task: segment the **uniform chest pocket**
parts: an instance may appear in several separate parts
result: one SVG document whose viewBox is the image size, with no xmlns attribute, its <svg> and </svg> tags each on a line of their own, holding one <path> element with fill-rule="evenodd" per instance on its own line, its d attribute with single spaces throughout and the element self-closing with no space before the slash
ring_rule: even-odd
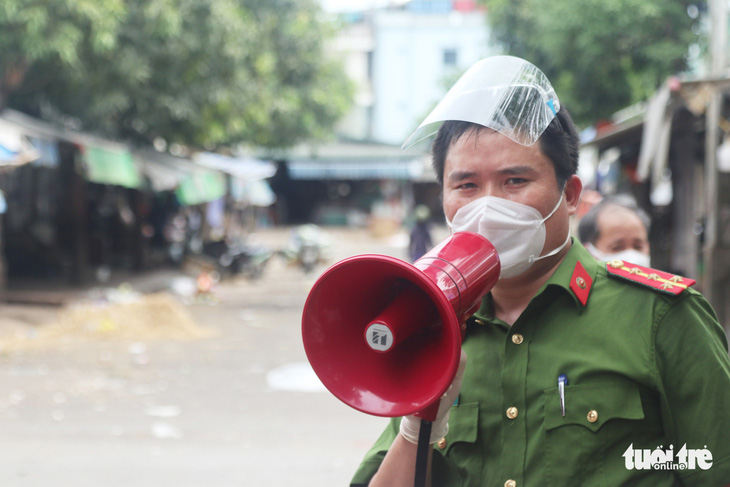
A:
<svg viewBox="0 0 730 487">
<path fill-rule="evenodd" d="M 606 473 L 616 468 L 623 468 L 623 460 L 620 455 L 606 454 L 614 445 L 624 445 L 628 447 L 637 426 L 637 421 L 645 418 L 639 386 L 631 381 L 617 381 L 567 386 L 565 390 L 565 413 L 563 417 L 558 388 L 544 391 L 546 442 L 546 485 L 613 487 Z"/>
<path fill-rule="evenodd" d="M 634 383 L 626 381 L 619 383 L 608 382 L 582 385 L 567 386 L 564 393 L 565 415 L 563 415 L 558 388 L 545 391 L 545 425 L 547 431 L 567 425 L 580 425 L 595 433 L 608 422 L 614 419 L 640 420 L 644 418 L 639 386 Z"/>
<path fill-rule="evenodd" d="M 478 403 L 472 403 L 470 404 L 463 404 L 452 408 L 449 414 L 449 431 L 445 438 L 446 441 L 436 445 L 445 452 L 445 455 L 449 453 L 452 447 L 461 443 L 472 444 L 476 442 L 478 431 L 478 420 L 479 412 Z"/>
<path fill-rule="evenodd" d="M 482 472 L 483 455 L 477 442 L 479 421 L 479 403 L 469 403 L 460 405 L 451 409 L 449 417 L 449 430 L 446 436 L 436 443 L 433 461 L 433 485 L 450 487 L 468 485 L 467 480 L 477 472 Z"/>
</svg>

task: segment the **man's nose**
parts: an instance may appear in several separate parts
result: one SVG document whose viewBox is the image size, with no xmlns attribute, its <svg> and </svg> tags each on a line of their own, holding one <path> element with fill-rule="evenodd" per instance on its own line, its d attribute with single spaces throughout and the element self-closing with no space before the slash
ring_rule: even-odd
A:
<svg viewBox="0 0 730 487">
<path fill-rule="evenodd" d="M 504 193 L 498 185 L 494 184 L 484 184 L 480 189 L 478 196 L 479 198 L 488 196 L 497 197 L 504 197 Z"/>
</svg>

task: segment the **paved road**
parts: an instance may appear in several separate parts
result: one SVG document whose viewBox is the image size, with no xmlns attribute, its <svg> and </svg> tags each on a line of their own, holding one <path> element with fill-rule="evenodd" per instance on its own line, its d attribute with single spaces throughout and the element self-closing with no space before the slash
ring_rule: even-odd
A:
<svg viewBox="0 0 730 487">
<path fill-rule="evenodd" d="M 89 334 L 91 320 L 61 336 L 44 336 L 45 331 L 56 327 L 57 309 L 4 306 L 0 322 L 0 339 L 20 335 L 28 342 L 44 346 L 15 348 L 0 340 L 0 486 L 42 487 L 279 486 L 345 486 L 360 460 L 385 425 L 386 419 L 369 416 L 348 407 L 324 390 L 307 365 L 300 334 L 301 309 L 317 274 L 308 276 L 275 260 L 259 282 L 239 280 L 220 283 L 214 291 L 215 303 L 195 302 L 182 308 L 193 316 L 197 329 L 213 335 L 201 337 L 168 330 L 156 338 L 147 332 L 172 321 L 164 314 L 145 317 L 145 331 L 120 334 L 125 322 L 140 318 L 132 316 L 102 320 L 101 327 L 109 333 Z M 405 256 L 405 235 L 375 240 L 365 231 L 330 230 L 333 262 L 349 255 L 371 252 Z M 287 230 L 260 232 L 261 242 L 278 247 L 286 241 Z"/>
</svg>

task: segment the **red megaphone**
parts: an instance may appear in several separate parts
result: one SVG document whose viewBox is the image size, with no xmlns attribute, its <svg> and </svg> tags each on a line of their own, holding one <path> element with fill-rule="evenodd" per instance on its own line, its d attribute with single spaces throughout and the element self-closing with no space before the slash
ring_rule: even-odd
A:
<svg viewBox="0 0 730 487">
<path fill-rule="evenodd" d="M 434 419 L 436 410 L 425 413 L 429 405 L 437 407 L 438 401 L 451 384 L 458 368 L 465 320 L 478 309 L 481 300 L 499 279 L 500 265 L 496 249 L 486 238 L 474 233 L 461 232 L 451 235 L 412 265 L 394 257 L 369 254 L 347 258 L 333 265 L 315 283 L 305 303 L 302 324 L 304 348 L 312 368 L 328 390 L 347 405 L 371 415 L 394 417 L 419 413 L 426 419 Z"/>
</svg>

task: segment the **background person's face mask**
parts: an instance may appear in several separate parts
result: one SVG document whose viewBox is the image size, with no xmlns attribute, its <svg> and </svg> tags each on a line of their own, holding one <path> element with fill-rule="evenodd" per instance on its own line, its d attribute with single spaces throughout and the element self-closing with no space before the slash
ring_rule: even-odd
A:
<svg viewBox="0 0 730 487">
<path fill-rule="evenodd" d="M 585 246 L 588 251 L 598 260 L 608 262 L 615 260 L 619 260 L 635 264 L 644 267 L 650 267 L 650 256 L 632 248 L 622 250 L 618 252 L 612 253 L 603 252 L 599 250 L 591 243 L 586 243 Z"/>
<path fill-rule="evenodd" d="M 562 202 L 563 192 L 555 208 L 544 219 L 538 210 L 527 205 L 497 197 L 487 196 L 474 200 L 458 210 L 451 222 L 447 222 L 453 233 L 465 231 L 480 234 L 489 240 L 497 250 L 501 265 L 500 279 L 518 276 L 528 270 L 534 262 L 556 254 L 566 246 L 570 238 L 569 232 L 564 243 L 544 256 L 540 256 L 546 239 L 545 221 L 553 215 Z"/>
</svg>

